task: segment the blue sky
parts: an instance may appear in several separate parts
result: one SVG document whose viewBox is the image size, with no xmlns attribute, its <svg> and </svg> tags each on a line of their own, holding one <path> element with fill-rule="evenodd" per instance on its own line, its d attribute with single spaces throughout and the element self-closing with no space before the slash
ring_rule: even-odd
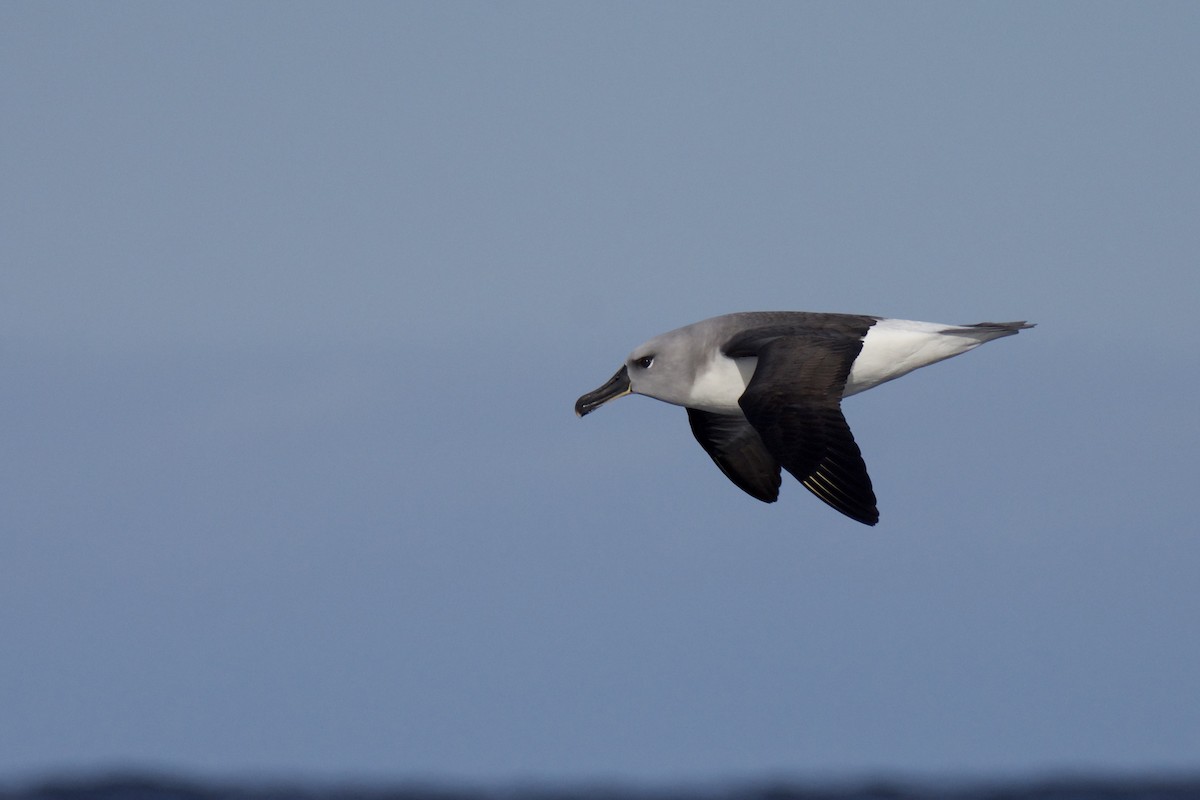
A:
<svg viewBox="0 0 1200 800">
<path fill-rule="evenodd" d="M 693 780 L 877 773 L 1022 775 L 1050 771 L 1196 769 L 1200 750 L 1200 545 L 1194 514 L 1200 229 L 1199 7 L 1191 3 L 895 4 L 6 3 L 0 9 L 0 370 L 0 507 L 0 778 L 124 765 L 223 775 L 383 778 Z M 1030 318 L 1039 327 L 848 401 L 845 410 L 875 480 L 883 521 L 871 530 L 839 517 L 789 480 L 777 505 L 761 505 L 730 486 L 691 438 L 682 410 L 634 397 L 577 421 L 573 400 L 607 378 L 633 346 L 657 333 L 722 312 L 758 309 L 828 310 L 950 322 Z"/>
</svg>

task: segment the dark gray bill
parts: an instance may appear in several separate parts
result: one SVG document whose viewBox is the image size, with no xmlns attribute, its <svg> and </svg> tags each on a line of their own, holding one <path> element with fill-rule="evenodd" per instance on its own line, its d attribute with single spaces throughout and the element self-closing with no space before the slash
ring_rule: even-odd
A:
<svg viewBox="0 0 1200 800">
<path fill-rule="evenodd" d="M 599 388 L 580 397 L 577 401 L 575 407 L 576 414 L 581 417 L 589 413 L 609 401 L 630 393 L 631 389 L 627 368 L 623 365 L 612 378 Z"/>
</svg>

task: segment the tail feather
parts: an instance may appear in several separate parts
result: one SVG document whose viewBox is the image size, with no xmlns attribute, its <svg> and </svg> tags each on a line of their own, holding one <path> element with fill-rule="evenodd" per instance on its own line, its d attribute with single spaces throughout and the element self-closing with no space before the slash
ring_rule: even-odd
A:
<svg viewBox="0 0 1200 800">
<path fill-rule="evenodd" d="M 984 322 L 945 329 L 943 333 L 954 335 L 961 335 L 975 338 L 982 342 L 990 341 L 994 339 L 1016 334 L 1021 330 L 1035 327 L 1035 324 L 1024 321 L 1015 321 L 1013 322 Z"/>
</svg>

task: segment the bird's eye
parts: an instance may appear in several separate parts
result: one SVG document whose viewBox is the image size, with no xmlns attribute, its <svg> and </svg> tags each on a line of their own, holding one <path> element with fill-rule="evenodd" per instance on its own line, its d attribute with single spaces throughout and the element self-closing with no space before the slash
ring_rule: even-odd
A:
<svg viewBox="0 0 1200 800">
<path fill-rule="evenodd" d="M 643 357 L 639 358 L 634 361 L 634 364 L 642 369 L 648 369 L 654 361 L 654 355 L 648 355 Z"/>
</svg>

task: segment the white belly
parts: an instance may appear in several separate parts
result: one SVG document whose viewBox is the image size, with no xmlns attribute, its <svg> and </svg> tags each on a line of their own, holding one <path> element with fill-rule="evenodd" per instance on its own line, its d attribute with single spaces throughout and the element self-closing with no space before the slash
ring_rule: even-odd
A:
<svg viewBox="0 0 1200 800">
<path fill-rule="evenodd" d="M 916 369 L 965 352 L 981 344 L 982 340 L 966 335 L 946 334 L 946 330 L 956 330 L 958 326 L 936 323 L 890 319 L 883 319 L 869 329 L 864 339 L 862 350 L 853 365 L 846 386 L 844 397 L 875 387 L 884 382 L 900 377 Z"/>
</svg>

